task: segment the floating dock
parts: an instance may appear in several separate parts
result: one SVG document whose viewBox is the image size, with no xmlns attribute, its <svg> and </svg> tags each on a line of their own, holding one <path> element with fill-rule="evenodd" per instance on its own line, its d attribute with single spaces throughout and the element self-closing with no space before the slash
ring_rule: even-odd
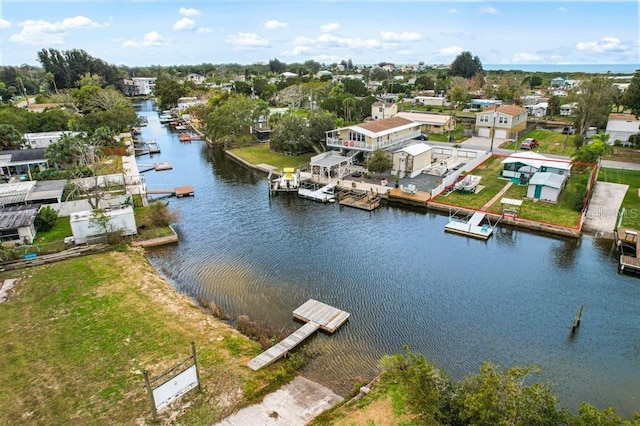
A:
<svg viewBox="0 0 640 426">
<path fill-rule="evenodd" d="M 493 231 L 493 226 L 490 224 L 481 224 L 486 215 L 482 212 L 474 212 L 472 216 L 467 220 L 459 219 L 454 217 L 450 217 L 450 222 L 445 227 L 445 231 L 471 237 L 485 240 L 489 238 Z"/>
<path fill-rule="evenodd" d="M 625 270 L 636 272 L 640 272 L 640 246 L 638 236 L 639 231 L 634 229 L 620 227 L 616 229 L 615 236 L 616 244 L 621 252 L 618 270 L 621 274 Z"/>
<path fill-rule="evenodd" d="M 371 211 L 379 207 L 381 203 L 381 197 L 376 193 L 372 193 L 352 191 L 342 191 L 338 194 L 339 204 L 364 210 Z"/>
<path fill-rule="evenodd" d="M 335 202 L 335 186 L 331 184 L 322 187 L 318 189 L 315 189 L 315 186 L 311 188 L 299 188 L 298 193 L 299 197 L 311 200 L 325 203 L 328 202 Z"/>
<path fill-rule="evenodd" d="M 311 299 L 293 311 L 294 318 L 307 323 L 301 327 L 282 341 L 251 360 L 247 364 L 251 369 L 255 371 L 274 362 L 279 359 L 319 329 L 333 333 L 346 322 L 350 315 L 349 313 L 323 303 L 313 299 Z"/>
<path fill-rule="evenodd" d="M 144 168 L 138 171 L 142 173 L 153 170 L 158 171 L 171 170 L 173 165 L 169 162 L 157 162 L 150 165 L 148 164 L 138 164 L 138 167 Z"/>
</svg>

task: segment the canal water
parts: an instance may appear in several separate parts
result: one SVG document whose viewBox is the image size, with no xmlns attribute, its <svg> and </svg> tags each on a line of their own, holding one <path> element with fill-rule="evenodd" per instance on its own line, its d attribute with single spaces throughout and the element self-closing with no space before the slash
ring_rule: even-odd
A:
<svg viewBox="0 0 640 426">
<path fill-rule="evenodd" d="M 266 175 L 239 166 L 218 150 L 208 148 L 205 142 L 179 143 L 178 134 L 160 123 L 150 100 L 137 106 L 139 113 L 149 118 L 142 137 L 158 140 L 163 153 L 138 159 L 139 163 L 170 161 L 174 170 L 144 173 L 149 189 L 190 185 L 196 190 L 193 198 L 170 199 L 170 207 L 179 213 L 180 244 L 149 251 L 150 262 L 180 291 L 194 297 L 204 297 L 235 316 L 242 314 L 277 327 L 292 329 L 300 325 L 292 319 L 292 311 L 311 297 L 351 313 L 351 319 L 334 335 L 319 334 L 307 343 L 313 356 L 303 374 L 340 392 L 350 390 L 355 381 L 375 377 L 381 356 L 402 351 L 403 345 L 422 353 L 457 380 L 476 371 L 485 359 L 507 366 L 536 364 L 542 368 L 542 380 L 552 380 L 563 404 L 574 411 L 583 400 L 602 408 L 612 406 L 625 417 L 640 409 L 640 279 L 617 273 L 617 257 L 612 242 L 583 237 L 579 240 L 548 237 L 504 226 L 485 242 L 445 233 L 446 215 L 383 207 L 371 213 L 332 204 L 323 204 L 284 195 L 269 198 Z M 581 327 L 573 337 L 570 332 L 573 316 L 584 305 Z"/>
</svg>

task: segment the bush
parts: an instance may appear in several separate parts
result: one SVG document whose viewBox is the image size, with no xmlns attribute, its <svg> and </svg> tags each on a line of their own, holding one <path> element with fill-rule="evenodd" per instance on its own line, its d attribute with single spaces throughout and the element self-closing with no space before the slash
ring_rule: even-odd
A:
<svg viewBox="0 0 640 426">
<path fill-rule="evenodd" d="M 171 224 L 176 222 L 178 218 L 177 213 L 170 211 L 165 203 L 158 201 L 150 204 L 149 208 L 144 225 L 151 227 L 160 227 L 167 226 Z"/>
<path fill-rule="evenodd" d="M 587 195 L 587 189 L 585 188 L 580 188 L 574 195 L 574 200 L 573 205 L 575 210 L 579 212 L 581 212 L 583 208 Z"/>
<path fill-rule="evenodd" d="M 56 223 L 58 216 L 57 211 L 52 208 L 47 206 L 40 209 L 34 221 L 34 225 L 37 231 L 41 231 L 45 232 L 51 230 Z"/>
</svg>

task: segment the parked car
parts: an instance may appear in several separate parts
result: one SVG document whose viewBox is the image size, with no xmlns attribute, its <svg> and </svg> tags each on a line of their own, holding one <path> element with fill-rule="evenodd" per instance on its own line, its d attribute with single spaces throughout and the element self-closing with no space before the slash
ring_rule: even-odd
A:
<svg viewBox="0 0 640 426">
<path fill-rule="evenodd" d="M 352 173 L 352 177 L 362 177 L 362 173 L 360 171 L 356 171 Z"/>
<path fill-rule="evenodd" d="M 427 141 L 428 139 L 428 135 L 422 134 L 418 136 L 413 139 L 418 140 Z"/>
<path fill-rule="evenodd" d="M 532 138 L 527 138 L 522 141 L 522 142 L 520 146 L 521 149 L 531 150 L 539 146 L 539 142 L 536 139 Z"/>
<path fill-rule="evenodd" d="M 562 133 L 566 135 L 574 134 L 575 132 L 575 128 L 572 126 L 564 126 L 562 130 Z"/>
</svg>

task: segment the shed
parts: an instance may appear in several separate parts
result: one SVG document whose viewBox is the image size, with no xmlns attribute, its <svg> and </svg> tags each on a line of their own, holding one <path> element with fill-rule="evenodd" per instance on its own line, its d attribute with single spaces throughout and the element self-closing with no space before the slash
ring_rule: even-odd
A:
<svg viewBox="0 0 640 426">
<path fill-rule="evenodd" d="M 105 233 L 118 232 L 123 236 L 133 235 L 137 234 L 137 228 L 134 215 L 133 207 L 129 205 L 105 209 L 103 212 L 109 219 L 105 230 L 95 219 L 97 211 L 83 211 L 70 214 L 70 223 L 75 243 L 78 244 L 84 244 L 92 237 L 104 235 Z"/>
<path fill-rule="evenodd" d="M 527 192 L 527 197 L 536 200 L 546 201 L 554 203 L 557 202 L 559 196 L 566 182 L 566 176 L 548 172 L 538 172 L 533 175 L 529 181 Z"/>
<path fill-rule="evenodd" d="M 16 206 L 0 208 L 0 241 L 4 242 L 12 242 L 20 244 L 31 244 L 35 238 L 36 232 L 34 222 L 40 207 L 39 205 L 22 205 Z"/>
<path fill-rule="evenodd" d="M 401 178 L 408 176 L 412 178 L 420 174 L 425 169 L 431 165 L 432 155 L 432 147 L 423 143 L 417 143 L 398 150 L 393 153 L 393 174 L 397 175 Z"/>
</svg>

